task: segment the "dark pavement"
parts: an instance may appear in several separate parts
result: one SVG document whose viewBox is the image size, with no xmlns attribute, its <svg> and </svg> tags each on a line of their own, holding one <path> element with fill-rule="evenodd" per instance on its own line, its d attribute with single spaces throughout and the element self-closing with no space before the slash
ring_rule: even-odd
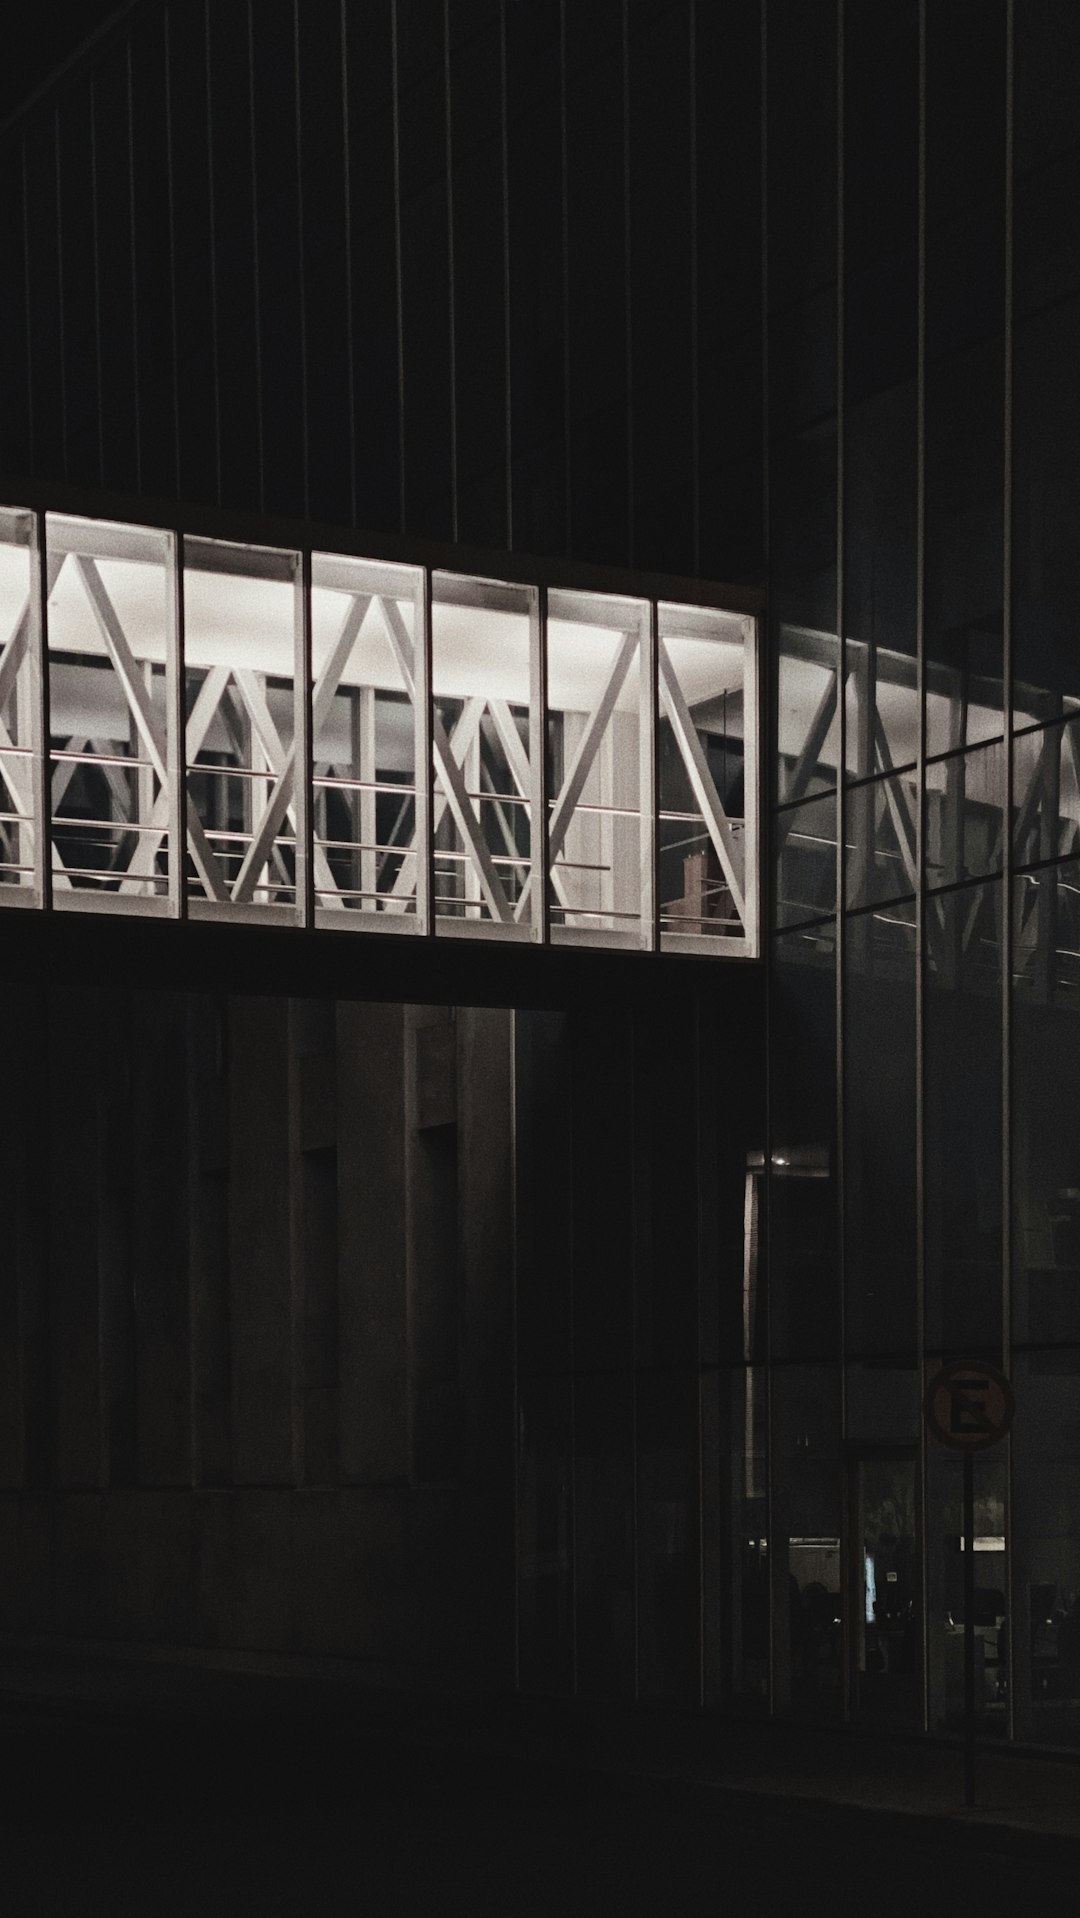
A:
<svg viewBox="0 0 1080 1918">
<path fill-rule="evenodd" d="M 951 1914 L 1046 1913 L 1076 1910 L 1080 1847 L 1070 1840 L 962 1823 L 942 1829 L 916 1817 L 734 1789 L 687 1777 L 652 1777 L 532 1761 L 525 1755 L 411 1746 L 385 1731 L 362 1737 L 344 1717 L 263 1709 L 222 1715 L 113 1713 L 55 1702 L 8 1704 L 0 1713 L 8 1785 L 0 1908 L 6 1914 L 312 1914 L 474 1913 L 479 1914 L 722 1913 Z"/>
</svg>

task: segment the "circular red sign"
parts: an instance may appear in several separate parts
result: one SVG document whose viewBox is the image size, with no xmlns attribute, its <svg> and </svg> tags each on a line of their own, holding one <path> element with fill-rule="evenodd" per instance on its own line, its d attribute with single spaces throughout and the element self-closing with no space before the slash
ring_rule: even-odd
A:
<svg viewBox="0 0 1080 1918">
<path fill-rule="evenodd" d="M 941 1443 L 961 1451 L 983 1450 L 1002 1439 L 1011 1427 L 1014 1411 L 1014 1399 L 1008 1379 L 993 1365 L 974 1361 L 952 1363 L 944 1367 L 931 1379 L 925 1394 L 924 1407 L 927 1424 Z"/>
</svg>

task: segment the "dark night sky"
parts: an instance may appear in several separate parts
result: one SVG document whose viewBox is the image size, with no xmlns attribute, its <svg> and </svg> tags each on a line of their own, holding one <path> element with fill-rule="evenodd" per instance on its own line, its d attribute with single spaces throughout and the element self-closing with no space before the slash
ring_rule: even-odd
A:
<svg viewBox="0 0 1080 1918">
<path fill-rule="evenodd" d="M 4 123 L 110 19 L 130 10 L 118 0 L 100 0 L 100 5 L 77 0 L 31 0 L 31 4 L 12 11 L 10 27 L 5 25 L 4 59 L 0 64 L 0 124 Z"/>
</svg>

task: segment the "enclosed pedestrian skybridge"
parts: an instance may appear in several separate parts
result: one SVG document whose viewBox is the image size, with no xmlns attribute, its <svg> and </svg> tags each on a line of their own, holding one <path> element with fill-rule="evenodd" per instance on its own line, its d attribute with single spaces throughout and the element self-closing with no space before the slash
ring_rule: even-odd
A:
<svg viewBox="0 0 1080 1918">
<path fill-rule="evenodd" d="M 758 953 L 758 705 L 756 622 L 752 614 L 678 599 L 525 583 L 341 553 L 232 543 L 150 526 L 12 508 L 0 511 L 0 906 L 269 923 L 353 931 L 751 957 Z"/>
</svg>

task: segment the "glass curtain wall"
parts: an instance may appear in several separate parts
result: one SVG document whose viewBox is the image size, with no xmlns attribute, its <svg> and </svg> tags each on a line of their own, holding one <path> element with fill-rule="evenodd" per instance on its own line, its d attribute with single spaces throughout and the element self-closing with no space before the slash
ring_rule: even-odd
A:
<svg viewBox="0 0 1080 1918">
<path fill-rule="evenodd" d="M 249 546 L 140 526 L 10 509 L 0 513 L 0 895 L 7 902 L 380 930 L 754 957 L 758 951 L 756 623 L 753 616 L 697 605 L 521 584 L 344 555 Z"/>
<path fill-rule="evenodd" d="M 1040 1744 L 1080 1743 L 1080 1506 L 1074 1497 L 1080 1352 L 1080 780 L 1077 513 L 1075 383 L 1080 289 L 1071 217 L 1080 170 L 1080 113 L 1067 78 L 1080 54 L 1076 12 L 1057 0 L 1013 10 L 1004 0 L 845 0 L 829 8 L 766 0 L 772 736 L 771 1129 L 766 1178 L 770 1527 L 773 1703 L 778 1709 L 955 1730 L 962 1702 L 963 1552 L 974 1549 L 980 1730 Z M 975 1539 L 962 1537 L 960 1463 L 924 1437 L 919 1400 L 941 1362 L 964 1356 L 1006 1366 L 1018 1400 L 1012 1438 L 977 1461 Z M 812 1605 L 839 1618 L 841 1682 L 830 1688 L 824 1636 L 809 1650 Z M 814 1577 L 801 1575 L 799 1536 L 815 1540 Z"/>
</svg>

